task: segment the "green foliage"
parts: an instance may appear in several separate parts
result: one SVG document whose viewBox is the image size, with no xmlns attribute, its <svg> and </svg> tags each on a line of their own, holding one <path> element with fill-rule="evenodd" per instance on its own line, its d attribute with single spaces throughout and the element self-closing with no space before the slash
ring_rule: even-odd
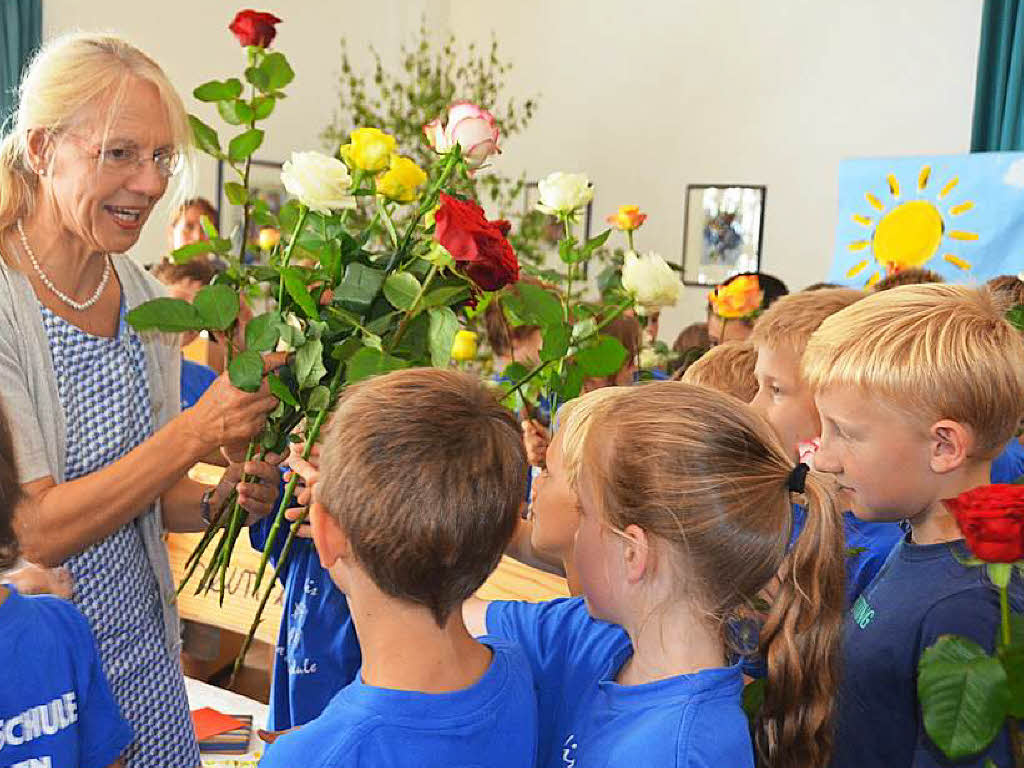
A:
<svg viewBox="0 0 1024 768">
<path fill-rule="evenodd" d="M 981 646 L 963 637 L 944 636 L 922 654 L 918 669 L 918 696 L 922 707 L 925 728 L 929 736 L 948 757 L 958 759 L 981 752 L 988 746 L 1002 727 L 1010 702 L 1010 693 L 1006 673 L 998 659 L 989 656 Z"/>
</svg>

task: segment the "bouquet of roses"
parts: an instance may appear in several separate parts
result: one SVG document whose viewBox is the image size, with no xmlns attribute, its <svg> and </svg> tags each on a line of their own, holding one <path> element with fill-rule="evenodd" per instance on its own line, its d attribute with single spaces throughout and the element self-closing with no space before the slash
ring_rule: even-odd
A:
<svg viewBox="0 0 1024 768">
<path fill-rule="evenodd" d="M 280 19 L 269 14 L 243 10 L 229 26 L 245 49 L 246 63 L 243 78 L 209 81 L 193 91 L 198 100 L 215 103 L 220 117 L 238 132 L 224 148 L 216 130 L 193 115 L 190 119 L 197 148 L 226 163 L 238 178 L 224 186 L 229 201 L 242 209 L 242 241 L 238 251 L 206 221 L 208 240 L 179 249 L 171 255 L 180 262 L 211 251 L 227 262 L 227 268 L 190 303 L 165 297 L 134 308 L 127 319 L 137 329 L 175 332 L 201 330 L 222 334 L 228 347 L 226 367 L 233 385 L 251 392 L 261 387 L 264 376 L 263 352 L 289 351 L 288 363 L 265 377 L 278 402 L 259 438 L 248 446 L 247 459 L 258 453 L 283 452 L 291 441 L 304 441 L 306 459 L 343 387 L 374 375 L 411 366 L 447 366 L 460 325 L 457 310 L 483 291 L 497 290 L 518 279 L 518 262 L 506 239 L 508 222 L 487 220 L 479 206 L 448 193 L 456 183 L 481 167 L 498 149 L 498 132 L 488 111 L 464 102 L 423 128 L 438 158 L 426 171 L 398 153 L 395 139 L 372 127 L 358 128 L 336 158 L 313 152 L 294 152 L 281 173 L 284 186 L 294 198 L 276 213 L 250 192 L 249 176 L 252 154 L 261 146 L 265 132 L 256 126 L 275 110 L 294 74 L 283 53 L 268 51 Z M 213 554 L 199 579 L 196 591 L 209 590 L 218 577 L 222 586 L 245 515 L 234 497 L 219 511 L 189 559 L 180 592 L 196 573 L 203 555 L 212 547 Z M 260 589 L 267 561 L 295 491 L 295 476 L 285 488 L 254 584 L 254 595 Z M 266 264 L 247 264 L 245 234 L 250 220 L 281 235 L 262 239 Z M 271 308 L 248 321 L 238 335 L 240 297 L 255 294 L 273 296 Z M 292 524 L 276 568 L 284 564 L 301 519 Z M 362 207 L 367 224 L 355 229 L 346 223 L 351 211 Z M 252 626 L 254 632 L 275 580 L 269 583 Z"/>
</svg>

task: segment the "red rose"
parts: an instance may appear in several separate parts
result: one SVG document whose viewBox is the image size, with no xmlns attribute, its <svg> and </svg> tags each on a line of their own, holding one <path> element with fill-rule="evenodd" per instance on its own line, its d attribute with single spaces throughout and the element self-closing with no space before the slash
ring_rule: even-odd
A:
<svg viewBox="0 0 1024 768">
<path fill-rule="evenodd" d="M 517 257 L 506 237 L 510 227 L 509 222 L 503 220 L 487 221 L 480 206 L 470 200 L 463 200 L 441 193 L 441 204 L 435 215 L 436 228 L 435 237 L 440 244 L 445 247 L 468 277 L 484 290 L 495 291 L 518 280 L 519 268 Z"/>
<path fill-rule="evenodd" d="M 276 34 L 275 25 L 282 21 L 273 14 L 246 9 L 237 13 L 229 28 L 243 46 L 257 46 L 265 48 L 270 45 Z"/>
<path fill-rule="evenodd" d="M 944 503 L 954 515 L 972 553 L 980 559 L 989 562 L 1010 563 L 1024 558 L 1024 485 L 997 484 L 979 487 L 961 494 L 953 499 L 943 499 Z"/>
</svg>

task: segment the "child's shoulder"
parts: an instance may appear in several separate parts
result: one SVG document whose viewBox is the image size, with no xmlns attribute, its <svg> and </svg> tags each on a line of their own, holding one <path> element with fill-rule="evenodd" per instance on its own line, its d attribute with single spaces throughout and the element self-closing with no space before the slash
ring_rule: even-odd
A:
<svg viewBox="0 0 1024 768">
<path fill-rule="evenodd" d="M 22 595 L 7 584 L 9 592 L 7 599 L 3 603 L 5 623 L 24 629 L 31 629 L 36 639 L 52 636 L 60 638 L 66 638 L 69 645 L 77 644 L 83 636 L 91 636 L 91 631 L 85 617 L 78 608 L 68 601 L 49 595 Z"/>
</svg>

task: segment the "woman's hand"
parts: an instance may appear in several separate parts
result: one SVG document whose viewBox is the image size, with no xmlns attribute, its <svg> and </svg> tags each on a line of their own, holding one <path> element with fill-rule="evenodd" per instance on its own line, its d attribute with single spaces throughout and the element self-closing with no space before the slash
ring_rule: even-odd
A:
<svg viewBox="0 0 1024 768">
<path fill-rule="evenodd" d="M 244 462 L 244 454 L 238 455 L 225 449 L 223 453 L 229 464 L 210 501 L 211 509 L 219 509 L 237 487 L 240 506 L 249 513 L 245 525 L 250 525 L 274 511 L 278 497 L 280 474 L 278 468 L 283 457 L 268 453 L 262 460 L 256 459 Z M 250 476 L 250 482 L 240 482 L 244 473 Z"/>
<path fill-rule="evenodd" d="M 233 386 L 226 371 L 214 381 L 194 406 L 181 414 L 189 438 L 193 443 L 196 457 L 203 456 L 223 446 L 234 448 L 245 444 L 262 430 L 266 420 L 266 415 L 276 407 L 278 401 L 270 392 L 265 379 L 258 393 L 247 393 Z M 283 353 L 264 354 L 264 372 L 272 371 L 286 362 L 287 355 Z"/>
</svg>

